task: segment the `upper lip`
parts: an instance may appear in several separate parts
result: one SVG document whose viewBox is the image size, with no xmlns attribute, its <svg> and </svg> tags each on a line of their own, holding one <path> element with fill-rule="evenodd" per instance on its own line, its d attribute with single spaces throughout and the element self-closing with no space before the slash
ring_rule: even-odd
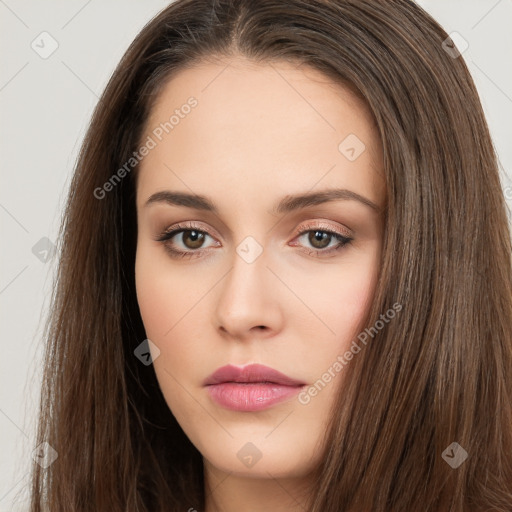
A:
<svg viewBox="0 0 512 512">
<path fill-rule="evenodd" d="M 291 378 L 276 370 L 261 364 L 252 364 L 242 367 L 238 367 L 230 364 L 219 368 L 204 381 L 204 386 L 229 382 L 242 383 L 271 383 L 290 386 L 301 386 L 306 383 Z"/>
</svg>

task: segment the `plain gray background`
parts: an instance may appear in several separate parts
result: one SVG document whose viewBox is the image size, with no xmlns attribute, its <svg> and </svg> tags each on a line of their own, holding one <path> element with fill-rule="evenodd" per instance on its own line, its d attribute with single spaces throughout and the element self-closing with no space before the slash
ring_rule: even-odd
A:
<svg viewBox="0 0 512 512">
<path fill-rule="evenodd" d="M 41 332 L 48 305 L 56 259 L 44 251 L 55 242 L 63 205 L 77 154 L 93 109 L 108 79 L 127 47 L 146 22 L 170 2 L 163 0 L 90 0 L 56 1 L 0 0 L 0 46 L 2 50 L 2 65 L 0 70 L 1 148 L 0 228 L 1 238 L 0 310 L 2 330 L 2 350 L 0 360 L 0 511 L 27 511 L 28 479 L 34 445 L 42 350 Z M 512 0 L 424 0 L 418 2 L 449 32 L 457 31 L 469 45 L 463 54 L 477 86 L 501 163 L 504 191 L 511 208 L 512 120 Z M 53 45 L 58 44 L 56 51 L 47 56 Z"/>
</svg>

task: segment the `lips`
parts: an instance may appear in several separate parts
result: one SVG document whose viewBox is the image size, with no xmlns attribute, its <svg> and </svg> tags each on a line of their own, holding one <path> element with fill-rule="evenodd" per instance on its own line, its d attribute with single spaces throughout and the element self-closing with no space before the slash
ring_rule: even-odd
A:
<svg viewBox="0 0 512 512">
<path fill-rule="evenodd" d="M 242 383 L 271 383 L 290 386 L 301 386 L 306 383 L 291 378 L 278 371 L 266 366 L 259 364 L 252 364 L 241 368 L 231 365 L 223 366 L 217 370 L 205 380 L 204 386 L 229 382 Z"/>
<path fill-rule="evenodd" d="M 276 370 L 260 364 L 252 364 L 244 367 L 238 367 L 231 365 L 221 367 L 206 379 L 203 383 L 212 399 L 219 405 L 231 410 L 250 412 L 265 409 L 285 400 L 298 393 L 305 383 L 292 378 Z"/>
</svg>

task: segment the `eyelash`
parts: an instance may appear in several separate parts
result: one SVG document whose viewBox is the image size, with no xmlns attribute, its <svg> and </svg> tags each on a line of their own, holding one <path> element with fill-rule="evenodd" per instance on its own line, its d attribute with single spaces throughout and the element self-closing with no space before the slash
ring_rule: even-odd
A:
<svg viewBox="0 0 512 512">
<path fill-rule="evenodd" d="M 165 248 L 173 258 L 189 258 L 199 256 L 209 249 L 202 249 L 182 251 L 171 247 L 168 242 L 176 235 L 187 231 L 195 231 L 201 234 L 207 235 L 214 238 L 209 232 L 191 223 L 186 225 L 178 224 L 162 232 L 155 240 L 163 243 Z M 312 249 L 306 249 L 303 251 L 310 255 L 317 256 L 323 256 L 330 255 L 339 251 L 352 242 L 353 238 L 344 236 L 340 233 L 318 225 L 303 225 L 303 230 L 298 233 L 296 238 L 300 237 L 311 232 L 317 231 L 329 235 L 339 241 L 337 245 L 326 250 Z"/>
</svg>

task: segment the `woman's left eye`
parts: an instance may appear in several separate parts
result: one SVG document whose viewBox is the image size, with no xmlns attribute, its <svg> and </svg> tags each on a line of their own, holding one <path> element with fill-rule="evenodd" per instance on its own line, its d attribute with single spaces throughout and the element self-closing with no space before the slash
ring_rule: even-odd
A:
<svg viewBox="0 0 512 512">
<path fill-rule="evenodd" d="M 299 235 L 298 239 L 303 238 L 307 241 L 307 243 L 313 247 L 313 249 L 305 249 L 308 254 L 317 255 L 327 255 L 340 250 L 351 242 L 354 239 L 337 232 L 325 229 L 315 228 L 304 231 Z"/>
<path fill-rule="evenodd" d="M 172 257 L 178 258 L 193 257 L 200 256 L 202 252 L 206 250 L 203 244 L 208 237 L 214 239 L 209 233 L 194 226 L 183 226 L 179 225 L 170 230 L 166 230 L 155 239 L 163 244 Z M 299 244 L 295 243 L 290 244 L 293 246 L 307 244 L 311 247 L 304 247 L 303 251 L 311 255 L 323 256 L 340 250 L 351 242 L 354 239 L 332 230 L 317 227 L 303 230 L 294 238 L 298 240 L 303 239 L 303 243 Z M 216 247 L 221 245 L 216 241 Z"/>
</svg>

